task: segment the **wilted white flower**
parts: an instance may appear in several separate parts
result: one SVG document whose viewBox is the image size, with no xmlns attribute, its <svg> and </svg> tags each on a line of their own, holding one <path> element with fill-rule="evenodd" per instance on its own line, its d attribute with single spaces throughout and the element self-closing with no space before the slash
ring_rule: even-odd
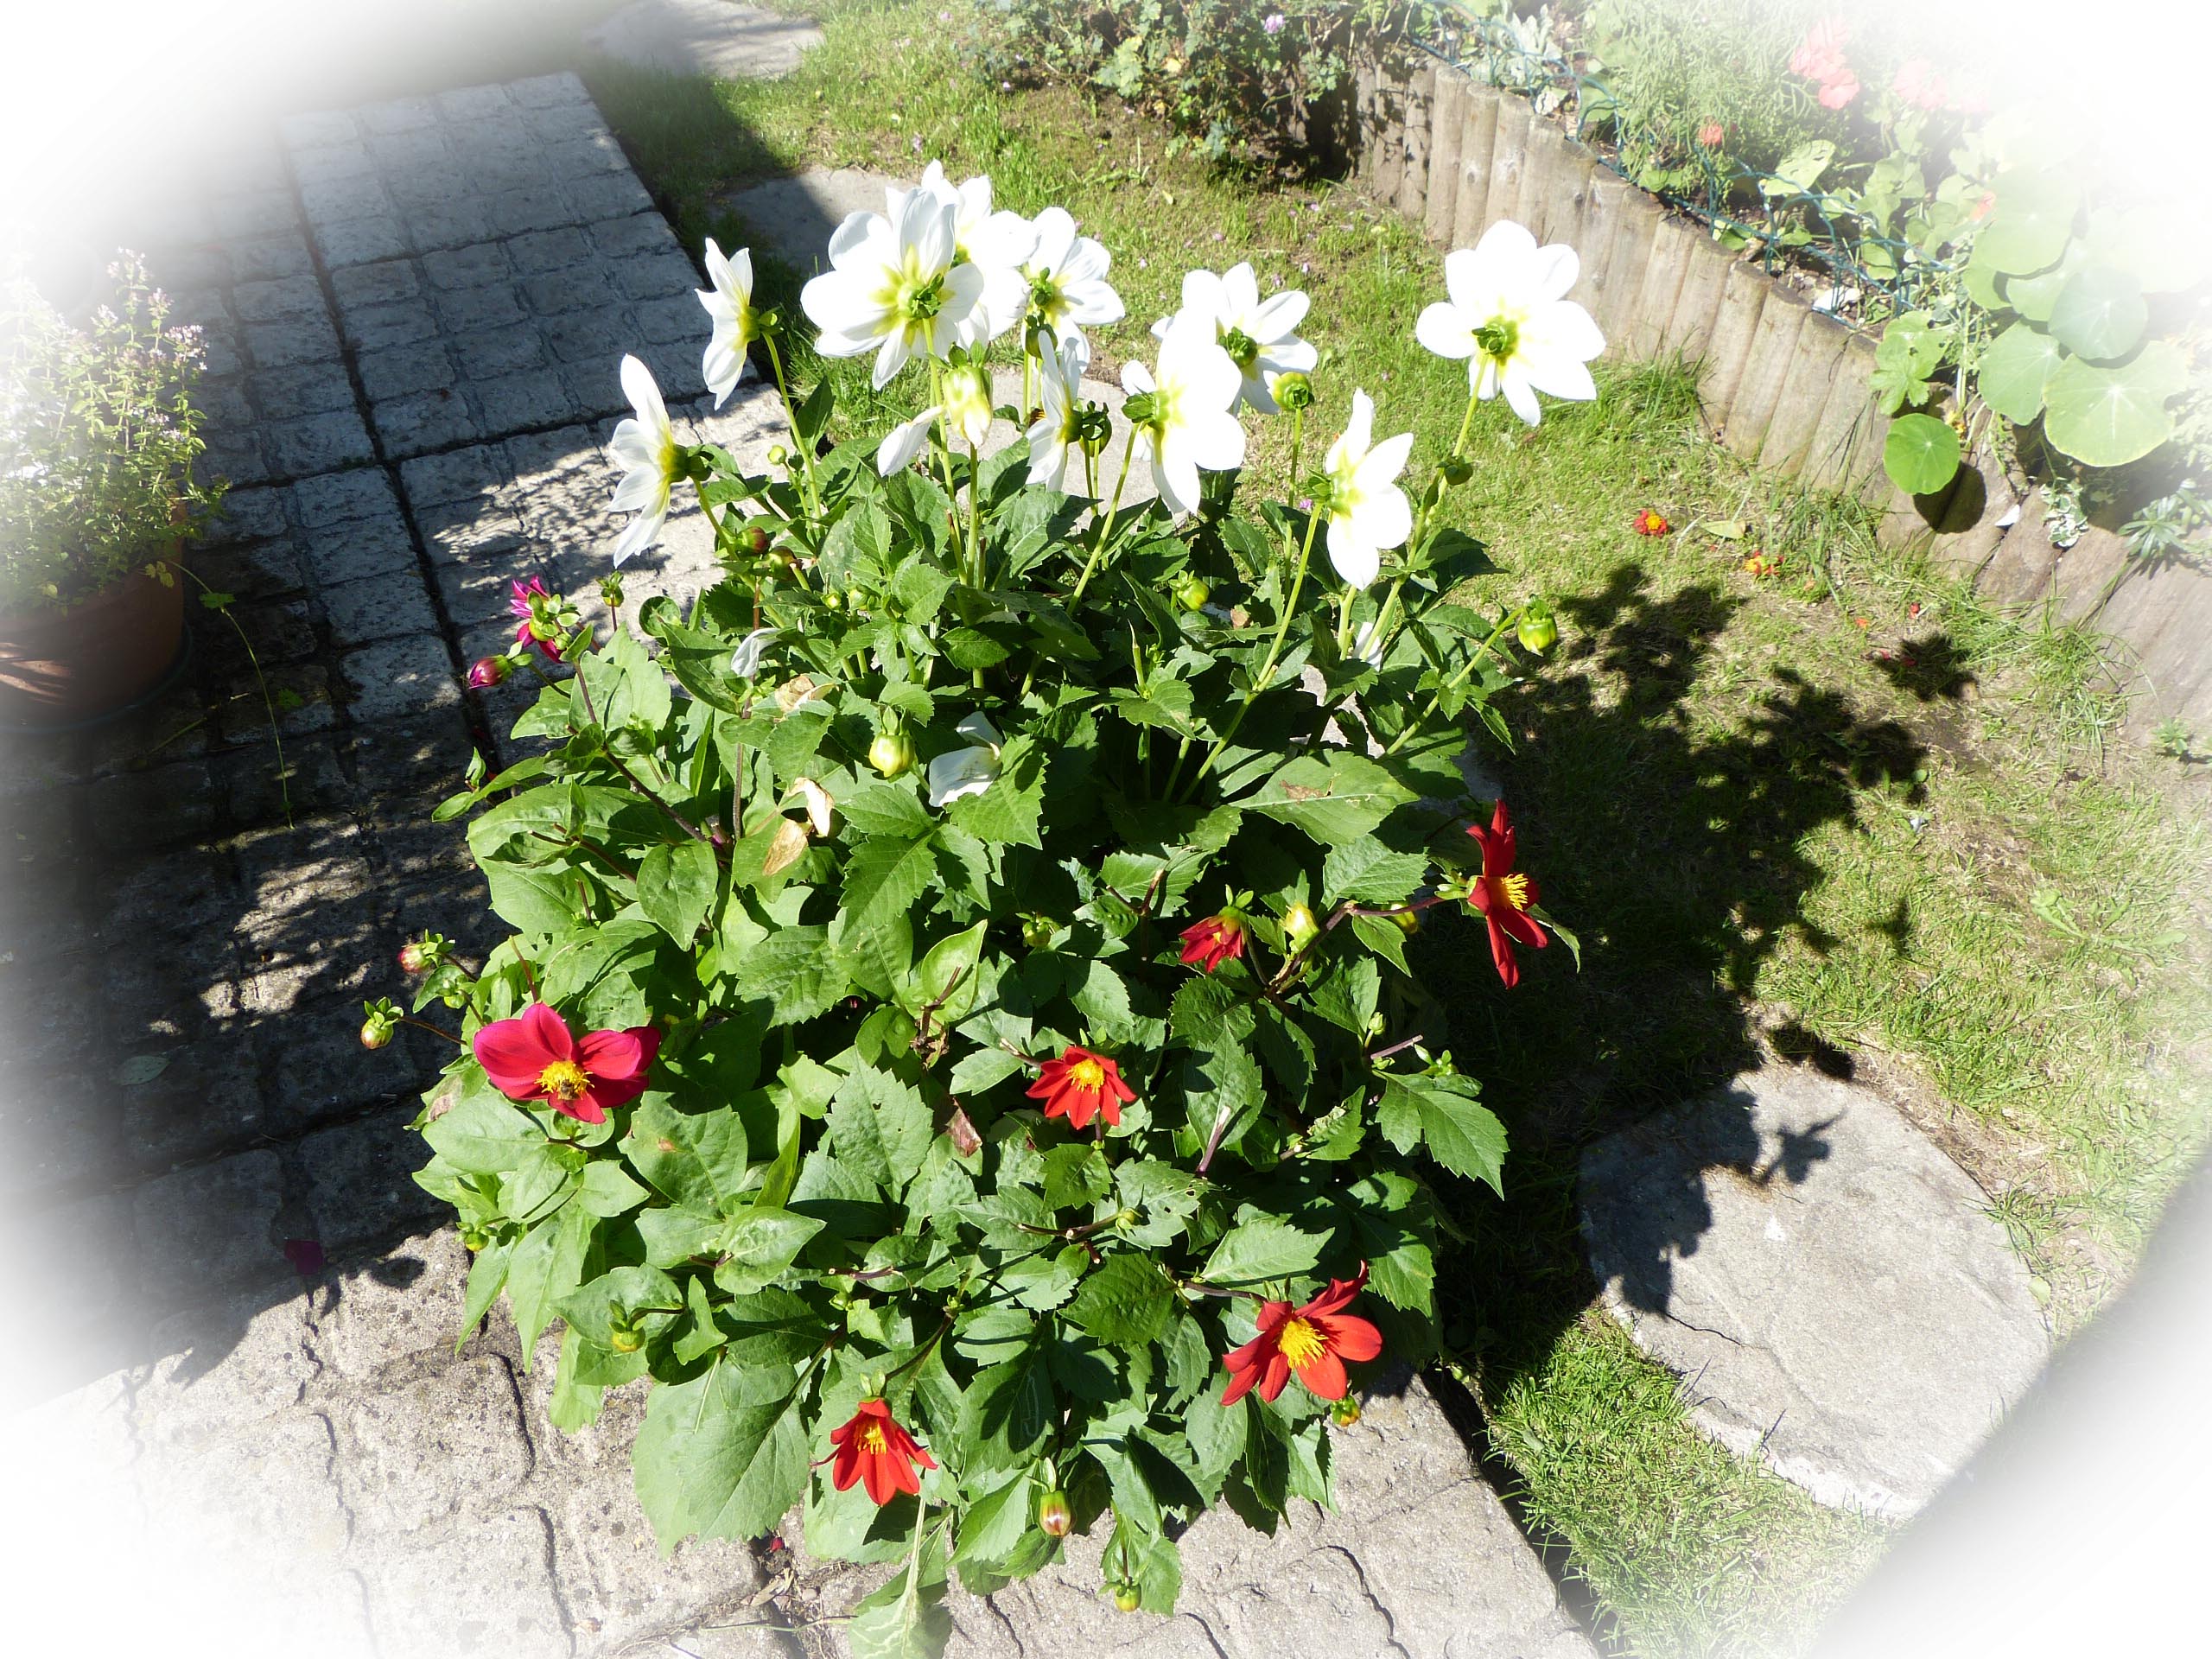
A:
<svg viewBox="0 0 2212 1659">
<path fill-rule="evenodd" d="M 712 289 L 694 291 L 711 320 L 711 334 L 702 360 L 704 378 L 719 409 L 744 377 L 750 343 L 758 337 L 752 303 L 753 277 L 749 250 L 742 249 L 726 257 L 711 237 L 705 243 L 705 265 Z"/>
<path fill-rule="evenodd" d="M 1541 422 L 1538 392 L 1568 400 L 1594 399 L 1597 391 L 1586 363 L 1604 351 L 1604 338 L 1583 307 L 1565 298 L 1580 273 L 1575 251 L 1562 244 L 1539 248 L 1532 233 L 1517 223 L 1504 219 L 1491 226 L 1473 250 L 1453 250 L 1444 261 L 1449 302 L 1430 304 L 1417 321 L 1416 339 L 1440 357 L 1470 359 L 1470 389 L 1486 401 L 1503 390 L 1510 406 L 1529 426 Z"/>
<path fill-rule="evenodd" d="M 659 390 L 651 371 L 635 355 L 626 355 L 621 361 L 621 384 L 635 413 L 618 423 L 609 443 L 610 453 L 625 472 L 610 503 L 611 511 L 636 512 L 613 550 L 613 562 L 618 566 L 658 540 L 670 507 L 671 489 L 679 469 L 679 448 Z"/>
<path fill-rule="evenodd" d="M 1032 223 L 1010 210 L 994 211 L 990 179 L 979 175 L 955 187 L 946 179 L 941 162 L 931 162 L 915 191 L 925 192 L 954 211 L 954 264 L 971 264 L 982 273 L 984 283 L 980 304 L 988 329 L 983 338 L 995 338 L 1020 323 L 1027 303 L 1028 283 L 1021 268 L 1035 249 L 1038 233 Z M 890 215 L 894 221 L 902 212 L 909 190 L 894 185 L 887 191 Z"/>
<path fill-rule="evenodd" d="M 1063 341 L 1056 353 L 1043 359 L 1040 365 L 1041 412 L 1027 430 L 1030 461 L 1027 480 L 1031 484 L 1046 484 L 1056 489 L 1064 488 L 1068 464 L 1077 446 L 1082 402 L 1081 385 L 1089 364 L 1089 346 L 1079 334 Z"/>
<path fill-rule="evenodd" d="M 1221 345 L 1239 368 L 1242 381 L 1239 395 L 1243 402 L 1262 413 L 1279 412 L 1272 390 L 1274 377 L 1288 372 L 1310 372 L 1318 364 L 1318 350 L 1294 332 L 1309 308 L 1309 297 L 1300 289 L 1283 289 L 1262 301 L 1253 266 L 1245 262 L 1220 275 L 1203 270 L 1185 273 L 1179 315 L 1196 313 L 1211 320 Z M 1164 319 L 1154 324 L 1154 335 L 1163 339 L 1174 319 Z"/>
<path fill-rule="evenodd" d="M 1375 406 L 1364 391 L 1355 391 L 1351 420 L 1324 457 L 1323 470 L 1330 486 L 1324 507 L 1329 557 L 1338 575 L 1353 586 L 1365 588 L 1379 574 L 1381 550 L 1402 544 L 1413 528 L 1410 506 L 1395 480 L 1407 463 L 1414 435 L 1402 434 L 1370 447 Z"/>
<path fill-rule="evenodd" d="M 801 798 L 814 834 L 818 837 L 827 836 L 830 830 L 834 799 L 820 785 L 811 779 L 801 778 L 795 781 L 784 798 L 787 802 L 794 793 Z"/>
<path fill-rule="evenodd" d="M 1149 401 L 1141 418 L 1132 413 L 1134 454 L 1149 461 L 1160 499 L 1179 516 L 1192 512 L 1199 499 L 1198 470 L 1229 471 L 1243 464 L 1245 433 L 1231 412 L 1242 383 L 1237 367 L 1217 340 L 1211 321 L 1201 315 L 1185 313 L 1175 319 L 1161 342 L 1155 371 L 1132 360 L 1122 367 L 1124 392 Z"/>
<path fill-rule="evenodd" d="M 985 278 L 975 265 L 954 263 L 954 210 L 927 191 L 908 193 L 896 222 L 880 215 L 859 214 L 848 219 L 830 241 L 833 270 L 812 278 L 802 290 L 802 307 L 821 331 L 817 347 L 826 356 L 844 357 L 877 352 L 872 383 L 880 389 L 918 353 L 944 359 L 954 347 L 979 342 L 984 321 L 978 308 Z"/>
<path fill-rule="evenodd" d="M 1063 207 L 1047 207 L 1033 222 L 1035 245 L 1020 269 L 1027 287 L 1027 314 L 1062 341 L 1076 336 L 1083 327 L 1105 326 L 1121 321 L 1126 314 L 1122 300 L 1106 280 L 1111 264 L 1111 254 L 1096 239 L 1077 235 L 1073 219 Z"/>
<path fill-rule="evenodd" d="M 766 648 L 777 637 L 778 630 L 769 627 L 753 629 L 741 642 L 733 658 L 732 671 L 738 677 L 749 680 L 757 677 Z"/>
<path fill-rule="evenodd" d="M 956 800 L 983 792 L 997 777 L 1003 740 L 982 713 L 975 711 L 958 722 L 955 730 L 970 740 L 971 746 L 931 759 L 927 766 L 928 800 L 932 808 L 941 808 Z"/>
</svg>

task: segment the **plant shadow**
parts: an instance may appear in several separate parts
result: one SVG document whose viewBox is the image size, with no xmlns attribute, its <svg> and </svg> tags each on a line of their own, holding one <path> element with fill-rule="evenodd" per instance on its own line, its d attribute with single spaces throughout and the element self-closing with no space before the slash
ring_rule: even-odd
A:
<svg viewBox="0 0 2212 1659">
<path fill-rule="evenodd" d="M 1847 1079 L 1851 1056 L 1792 1022 L 1767 1026 L 1751 1001 L 1762 967 L 1788 939 L 1823 955 L 1838 944 L 1805 911 L 1825 871 L 1806 850 L 1819 829 L 1859 822 L 1858 792 L 1887 784 L 1917 799 L 1924 747 L 1901 723 L 1861 717 L 1844 696 L 1781 665 L 1731 714 L 1691 706 L 1692 687 L 1742 601 L 1704 582 L 1662 595 L 1641 564 L 1620 564 L 1598 592 L 1554 602 L 1562 620 L 1563 655 L 1500 705 L 1523 747 L 1497 764 L 1528 867 L 1582 944 L 1580 971 L 1562 949 L 1523 954 L 1522 983 L 1510 993 L 1498 982 L 1468 918 L 1446 915 L 1416 942 L 1416 968 L 1449 1011 L 1453 1049 L 1512 1136 L 1503 1201 L 1464 1188 L 1446 1200 L 1465 1237 L 1439 1281 L 1445 1351 L 1467 1365 L 1485 1410 L 1495 1410 L 1516 1380 L 1537 1370 L 1603 1289 L 1586 1262 L 1578 1186 L 1588 1150 L 1616 1132 L 1673 1136 L 1668 1191 L 1606 1227 L 1617 1295 L 1653 1311 L 1666 1307 L 1675 1262 L 1695 1252 L 1713 1222 L 1705 1183 L 1716 1171 L 1755 1184 L 1802 1184 L 1828 1150 L 1814 1125 L 1776 1148 L 1754 1132 L 1748 1096 L 1727 1090 L 1732 1079 L 1766 1064 L 1800 1064 Z"/>
</svg>

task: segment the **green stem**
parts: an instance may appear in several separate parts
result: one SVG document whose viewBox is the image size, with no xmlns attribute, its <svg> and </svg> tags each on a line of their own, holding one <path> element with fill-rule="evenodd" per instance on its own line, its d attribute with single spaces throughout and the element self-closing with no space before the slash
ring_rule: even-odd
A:
<svg viewBox="0 0 2212 1659">
<path fill-rule="evenodd" d="M 1528 608 L 1525 605 L 1503 619 L 1451 680 L 1435 690 L 1421 713 L 1399 733 L 1383 750 L 1383 759 L 1396 753 L 1408 739 L 1422 727 L 1437 709 L 1445 692 L 1455 689 L 1465 681 L 1484 656 L 1492 654 L 1496 645 L 1508 628 L 1516 625 Z"/>
<path fill-rule="evenodd" d="M 778 390 L 785 407 L 795 450 L 800 461 L 803 493 L 810 516 L 818 518 L 821 509 L 811 445 L 804 442 L 799 430 L 797 407 L 792 400 L 774 336 L 764 334 L 762 342 L 766 347 Z"/>
<path fill-rule="evenodd" d="M 1252 705 L 1270 685 L 1310 565 L 1312 550 L 1320 520 L 1319 513 L 1310 514 L 1294 584 L 1286 602 L 1264 665 L 1223 734 L 1215 742 L 1192 775 L 1189 787 L 1193 791 L 1235 736 Z M 1170 799 L 1174 798 L 1175 775 L 1172 773 L 1167 791 Z M 1179 773 L 1179 759 L 1175 772 Z"/>
<path fill-rule="evenodd" d="M 1374 639 L 1378 647 L 1387 648 L 1388 633 L 1394 622 L 1394 614 L 1407 578 L 1402 573 L 1395 579 L 1377 615 Z M 1406 546 L 1410 550 L 1424 547 L 1431 533 L 1431 522 L 1442 500 L 1442 490 L 1438 490 L 1435 500 L 1425 505 Z M 1471 391 L 1448 461 L 1457 461 L 1462 457 L 1478 399 Z"/>
</svg>

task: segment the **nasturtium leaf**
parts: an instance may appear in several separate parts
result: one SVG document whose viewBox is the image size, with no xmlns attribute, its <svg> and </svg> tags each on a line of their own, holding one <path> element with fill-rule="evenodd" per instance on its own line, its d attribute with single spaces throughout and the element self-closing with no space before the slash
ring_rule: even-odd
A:
<svg viewBox="0 0 2212 1659">
<path fill-rule="evenodd" d="M 680 945 L 690 945 L 711 909 L 719 886 L 720 870 L 712 845 L 688 837 L 683 841 L 659 842 L 648 850 L 639 867 L 637 880 L 639 904 L 645 915 Z"/>
<path fill-rule="evenodd" d="M 1149 1342 L 1164 1330 L 1173 1312 L 1173 1292 L 1159 1265 L 1148 1254 L 1124 1252 L 1111 1255 L 1084 1279 L 1064 1315 L 1071 1323 L 1107 1343 L 1120 1345 Z"/>
<path fill-rule="evenodd" d="M 1929 312 L 1916 311 L 1899 315 L 1887 324 L 1877 349 L 1877 362 L 1885 365 L 1894 365 L 1909 371 L 1911 375 L 1923 380 L 1933 374 L 1943 359 L 1948 336 L 1936 328 Z"/>
<path fill-rule="evenodd" d="M 1231 1229 L 1215 1249 L 1201 1274 L 1206 1282 L 1229 1288 L 1250 1288 L 1266 1282 L 1287 1279 L 1311 1271 L 1318 1261 L 1324 1239 L 1279 1218 L 1256 1216 Z"/>
<path fill-rule="evenodd" d="M 807 1486 L 810 1456 L 790 1366 L 734 1363 L 725 1357 L 690 1381 L 661 1382 L 650 1393 L 632 1455 L 637 1494 L 665 1554 L 689 1534 L 747 1541 L 772 1531 Z"/>
<path fill-rule="evenodd" d="M 2001 416 L 2018 425 L 2029 424 L 2043 413 L 2045 387 L 2051 372 L 2064 358 L 2063 349 L 2051 335 L 2024 321 L 2016 321 L 2000 334 L 1983 353 L 1977 368 L 1976 389 L 1984 401 Z"/>
<path fill-rule="evenodd" d="M 1759 190 L 1770 196 L 1789 196 L 1811 188 L 1823 174 L 1835 154 L 1836 145 L 1830 140 L 1811 140 L 1796 146 L 1776 164 L 1775 177 L 1759 181 Z"/>
<path fill-rule="evenodd" d="M 2187 385 L 2188 376 L 2177 353 L 2165 340 L 2152 341 L 2126 364 L 2103 367 L 2074 357 L 2055 368 L 2046 385 L 2045 434 L 2053 445 L 2072 458 L 2098 467 L 2120 466 L 2150 454 L 2172 436 L 2172 420 L 2164 404 Z"/>
<path fill-rule="evenodd" d="M 2130 274 L 2107 265 L 2089 265 L 2072 276 L 2056 296 L 2050 315 L 2050 333 L 2071 353 L 2084 358 L 2107 360 L 2124 356 L 2139 342 L 2149 315 L 2139 284 Z"/>
<path fill-rule="evenodd" d="M 1947 486 L 1958 469 L 1960 456 L 1959 435 L 1946 422 L 1927 414 L 1903 415 L 1893 421 L 1883 450 L 1885 472 L 1900 490 L 1913 495 L 1927 495 Z"/>
<path fill-rule="evenodd" d="M 1995 184 L 1996 204 L 1977 237 L 1977 255 L 2000 271 L 2011 274 L 2031 274 L 2056 264 L 2065 252 L 2080 202 L 2079 192 L 2071 185 L 2056 177 L 2015 170 L 1999 176 Z"/>
</svg>

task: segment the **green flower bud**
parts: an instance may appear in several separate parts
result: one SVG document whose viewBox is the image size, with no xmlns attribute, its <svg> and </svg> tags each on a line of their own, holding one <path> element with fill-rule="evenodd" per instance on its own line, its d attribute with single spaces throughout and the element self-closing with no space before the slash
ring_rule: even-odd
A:
<svg viewBox="0 0 2212 1659">
<path fill-rule="evenodd" d="M 912 741 L 904 733 L 883 733 L 875 738 L 868 752 L 868 763 L 886 779 L 897 779 L 911 769 L 916 758 Z"/>
<path fill-rule="evenodd" d="M 1056 1538 L 1065 1536 L 1071 1529 L 1072 1513 L 1065 1492 L 1056 1487 L 1045 1495 L 1039 1503 L 1038 1511 L 1038 1526 L 1046 1535 Z"/>
<path fill-rule="evenodd" d="M 766 529 L 756 524 L 745 525 L 738 533 L 737 538 L 741 548 L 756 556 L 766 553 L 771 543 L 771 537 Z"/>
<path fill-rule="evenodd" d="M 1049 947 L 1056 938 L 1059 930 L 1057 923 L 1048 917 L 1039 914 L 1029 914 L 1023 917 L 1022 936 L 1025 945 L 1033 950 L 1042 950 Z"/>
<path fill-rule="evenodd" d="M 1471 477 L 1472 463 L 1464 457 L 1454 455 L 1447 458 L 1439 463 L 1438 473 L 1446 485 L 1455 487 L 1465 483 Z"/>
<path fill-rule="evenodd" d="M 1339 1427 L 1349 1427 L 1359 1422 L 1362 1414 L 1362 1408 L 1357 1398 L 1348 1395 L 1332 1403 L 1329 1414 L 1333 1424 Z"/>
<path fill-rule="evenodd" d="M 619 609 L 624 602 L 624 590 L 622 580 L 619 574 L 611 573 L 601 577 L 599 581 L 600 595 L 602 604 L 610 610 Z"/>
<path fill-rule="evenodd" d="M 1286 411 L 1301 410 L 1311 407 L 1314 400 L 1314 393 L 1310 378 L 1306 373 L 1294 372 L 1277 377 L 1271 389 L 1278 405 Z"/>
<path fill-rule="evenodd" d="M 1393 912 L 1392 918 L 1402 932 L 1409 936 L 1418 933 L 1422 925 L 1420 912 L 1410 910 Z"/>
<path fill-rule="evenodd" d="M 1156 411 L 1155 397 L 1151 393 L 1140 393 L 1130 396 L 1125 400 L 1122 410 L 1123 416 L 1132 426 L 1140 428 L 1150 425 L 1154 419 Z"/>
<path fill-rule="evenodd" d="M 1299 948 L 1318 935 L 1320 927 L 1311 908 L 1302 903 L 1292 906 L 1281 919 L 1286 939 L 1294 949 Z"/>
<path fill-rule="evenodd" d="M 1141 1602 L 1141 1593 L 1137 1586 L 1126 1581 L 1116 1583 L 1109 1586 L 1115 1606 L 1122 1612 L 1131 1612 L 1138 1610 Z"/>
<path fill-rule="evenodd" d="M 1539 599 L 1524 610 L 1516 628 L 1516 638 L 1525 649 L 1538 654 L 1547 652 L 1556 643 L 1558 632 L 1555 620 L 1548 605 Z"/>
<path fill-rule="evenodd" d="M 771 467 L 785 467 L 791 461 L 791 452 L 780 443 L 771 444 L 766 453 L 766 459 Z"/>
<path fill-rule="evenodd" d="M 613 1327 L 610 1332 L 610 1345 L 615 1353 L 623 1354 L 635 1353 L 643 1344 L 643 1336 L 633 1325 L 620 1325 Z"/>
<path fill-rule="evenodd" d="M 1175 589 L 1175 596 L 1179 604 L 1186 611 L 1196 612 L 1202 610 L 1211 596 L 1210 586 L 1194 573 L 1185 576 Z"/>
<path fill-rule="evenodd" d="M 492 1241 L 489 1234 L 480 1229 L 469 1228 L 462 1230 L 461 1236 L 465 1249 L 473 1253 L 480 1252 L 489 1245 Z"/>
</svg>

